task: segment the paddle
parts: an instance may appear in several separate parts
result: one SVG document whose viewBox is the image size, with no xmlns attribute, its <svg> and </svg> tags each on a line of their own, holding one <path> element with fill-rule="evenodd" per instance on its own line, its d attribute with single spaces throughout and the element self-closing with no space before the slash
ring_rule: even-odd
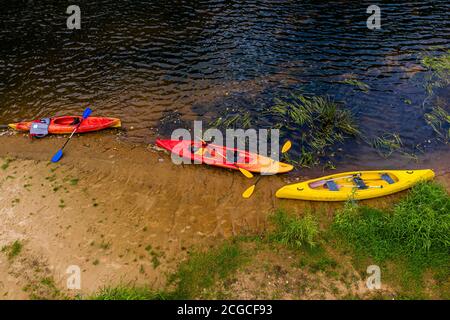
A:
<svg viewBox="0 0 450 320">
<path fill-rule="evenodd" d="M 6 129 L 10 127 L 7 125 L 0 125 L 0 129 Z"/>
<path fill-rule="evenodd" d="M 285 153 L 291 149 L 292 145 L 291 141 L 287 140 L 289 141 L 286 141 L 282 147 L 281 152 L 281 153 Z"/>
<path fill-rule="evenodd" d="M 256 186 L 261 179 L 262 176 L 260 175 L 257 179 L 253 185 L 248 188 L 243 192 L 242 197 L 246 199 L 250 198 L 254 191 Z"/>
<path fill-rule="evenodd" d="M 86 108 L 83 113 L 81 121 L 79 122 L 69 137 L 61 148 L 61 149 L 58 150 L 56 154 L 52 157 L 51 162 L 55 163 L 59 161 L 62 158 L 63 154 L 63 150 L 71 139 L 81 124 L 83 120 L 84 120 L 89 117 L 89 116 L 92 112 L 93 111 L 89 108 Z"/>
<path fill-rule="evenodd" d="M 254 191 L 257 184 L 260 180 L 262 176 L 260 175 L 253 185 L 248 188 L 243 192 L 242 197 L 246 199 L 250 198 Z M 282 147 L 281 152 L 284 153 L 288 151 L 291 147 L 292 145 L 290 141 L 288 139 Z"/>
<path fill-rule="evenodd" d="M 247 170 L 238 166 L 239 165 L 234 164 L 235 167 L 246 177 L 250 179 L 251 178 L 253 178 L 253 174 Z M 221 153 L 217 150 L 214 150 L 223 158 L 226 162 L 226 157 Z M 200 141 L 206 145 L 206 146 L 210 144 L 203 140 L 204 139 L 199 138 Z"/>
</svg>

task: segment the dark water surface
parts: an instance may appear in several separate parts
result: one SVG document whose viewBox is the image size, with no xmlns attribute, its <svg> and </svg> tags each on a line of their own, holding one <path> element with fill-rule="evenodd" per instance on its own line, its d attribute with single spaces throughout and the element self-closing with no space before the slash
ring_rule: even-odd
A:
<svg viewBox="0 0 450 320">
<path fill-rule="evenodd" d="M 127 133 L 130 140 L 148 142 L 155 134 L 155 127 L 163 134 L 169 134 L 172 127 L 185 126 L 193 119 L 213 120 L 219 114 L 247 110 L 257 124 L 263 109 L 273 104 L 274 98 L 296 90 L 315 95 L 327 95 L 343 103 L 353 111 L 364 135 L 370 138 L 387 132 L 400 134 L 405 147 L 411 152 L 419 144 L 423 150 L 447 149 L 447 145 L 435 141 L 436 135 L 423 118 L 437 99 L 449 112 L 449 87 L 439 88 L 430 97 L 425 88 L 431 72 L 420 65 L 424 52 L 437 54 L 450 50 L 450 1 L 403 1 L 382 3 L 382 30 L 370 31 L 366 25 L 368 1 L 124 1 L 117 0 L 75 1 L 82 9 L 82 30 L 67 30 L 65 10 L 73 2 L 58 1 L 2 1 L 0 6 L 0 124 L 54 115 L 80 114 L 87 102 L 93 106 L 95 114 L 122 118 L 124 126 L 134 129 Z M 401 167 L 408 160 L 398 155 L 386 161 L 362 141 L 349 141 L 340 161 L 344 163 L 361 162 L 367 166 L 386 165 Z M 371 89 L 367 92 L 338 82 L 352 77 L 367 84 Z"/>
</svg>

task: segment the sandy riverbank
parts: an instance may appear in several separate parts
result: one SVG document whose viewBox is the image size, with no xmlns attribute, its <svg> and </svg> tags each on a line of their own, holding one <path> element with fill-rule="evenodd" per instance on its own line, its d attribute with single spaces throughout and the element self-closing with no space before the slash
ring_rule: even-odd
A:
<svg viewBox="0 0 450 320">
<path fill-rule="evenodd" d="M 135 145 L 123 142 L 112 132 L 80 136 L 69 145 L 60 164 L 50 164 L 49 159 L 64 140 L 54 137 L 33 141 L 20 134 L 0 137 L 0 164 L 6 164 L 0 171 L 0 247 L 19 239 L 25 244 L 20 258 L 11 263 L 4 255 L 0 256 L 0 296 L 8 299 L 29 297 L 29 291 L 23 289 L 35 285 L 38 291 L 49 289 L 39 288 L 38 279 L 53 277 L 57 288 L 65 288 L 66 270 L 70 265 L 79 265 L 82 271 L 82 293 L 90 293 L 105 285 L 130 281 L 157 287 L 165 282 L 167 273 L 174 269 L 190 248 L 215 244 L 217 240 L 245 234 L 255 234 L 266 230 L 268 214 L 278 207 L 292 208 L 300 212 L 311 206 L 325 208 L 324 214 L 333 215 L 332 209 L 342 205 L 282 200 L 274 198 L 275 191 L 293 177 L 284 176 L 266 177 L 258 184 L 255 194 L 246 201 L 240 195 L 252 182 L 238 173 L 200 165 L 175 166 L 171 162 L 168 154 L 145 145 Z M 402 194 L 371 201 L 377 205 L 388 205 Z M 436 178 L 449 188 L 450 177 L 449 173 L 440 175 Z M 148 257 L 149 246 L 158 260 L 158 265 Z"/>
</svg>

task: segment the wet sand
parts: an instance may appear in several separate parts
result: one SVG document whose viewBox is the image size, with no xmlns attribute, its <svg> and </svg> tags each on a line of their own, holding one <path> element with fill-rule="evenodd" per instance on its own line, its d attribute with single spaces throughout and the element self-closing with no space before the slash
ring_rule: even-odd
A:
<svg viewBox="0 0 450 320">
<path fill-rule="evenodd" d="M 60 163 L 54 165 L 48 161 L 64 142 L 63 137 L 50 137 L 40 140 L 31 140 L 22 134 L 0 136 L 0 165 L 10 162 L 0 172 L 0 248 L 20 239 L 24 244 L 22 253 L 11 262 L 4 254 L 0 255 L 0 298 L 13 299 L 30 297 L 30 286 L 35 286 L 37 292 L 49 290 L 38 284 L 48 277 L 54 278 L 56 287 L 64 289 L 67 277 L 66 270 L 70 265 L 78 265 L 82 271 L 81 291 L 64 292 L 69 295 L 76 293 L 89 294 L 106 285 L 130 282 L 158 287 L 165 284 L 167 273 L 173 271 L 190 249 L 214 245 L 218 240 L 239 235 L 262 233 L 267 227 L 267 216 L 278 206 L 302 212 L 311 208 L 324 208 L 323 214 L 332 217 L 334 209 L 343 205 L 275 199 L 274 193 L 282 185 L 298 178 L 287 176 L 264 177 L 258 184 L 254 195 L 249 199 L 243 199 L 240 194 L 253 183 L 238 172 L 199 165 L 173 166 L 168 154 L 149 145 L 140 145 L 122 141 L 116 131 L 77 136 L 68 146 Z M 379 206 L 387 206 L 404 193 L 367 202 Z M 443 168 L 436 178 L 450 188 L 450 175 Z M 152 257 L 157 256 L 157 265 Z"/>
</svg>

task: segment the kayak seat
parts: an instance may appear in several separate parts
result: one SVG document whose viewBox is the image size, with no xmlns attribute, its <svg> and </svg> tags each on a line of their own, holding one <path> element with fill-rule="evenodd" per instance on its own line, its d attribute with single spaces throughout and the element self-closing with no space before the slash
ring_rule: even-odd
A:
<svg viewBox="0 0 450 320">
<path fill-rule="evenodd" d="M 337 184 L 333 181 L 327 181 L 326 184 L 327 188 L 331 191 L 339 191 L 339 188 Z"/>
<path fill-rule="evenodd" d="M 393 184 L 396 182 L 388 175 L 390 174 L 384 173 L 382 175 L 381 173 L 381 178 L 389 184 Z"/>
<path fill-rule="evenodd" d="M 359 189 L 366 189 L 368 188 L 364 181 L 359 177 L 354 177 L 353 180 L 355 184 L 356 184 Z"/>
<path fill-rule="evenodd" d="M 72 123 L 69 125 L 77 125 L 81 122 L 80 119 L 81 118 L 75 117 L 74 116 Z"/>
</svg>

